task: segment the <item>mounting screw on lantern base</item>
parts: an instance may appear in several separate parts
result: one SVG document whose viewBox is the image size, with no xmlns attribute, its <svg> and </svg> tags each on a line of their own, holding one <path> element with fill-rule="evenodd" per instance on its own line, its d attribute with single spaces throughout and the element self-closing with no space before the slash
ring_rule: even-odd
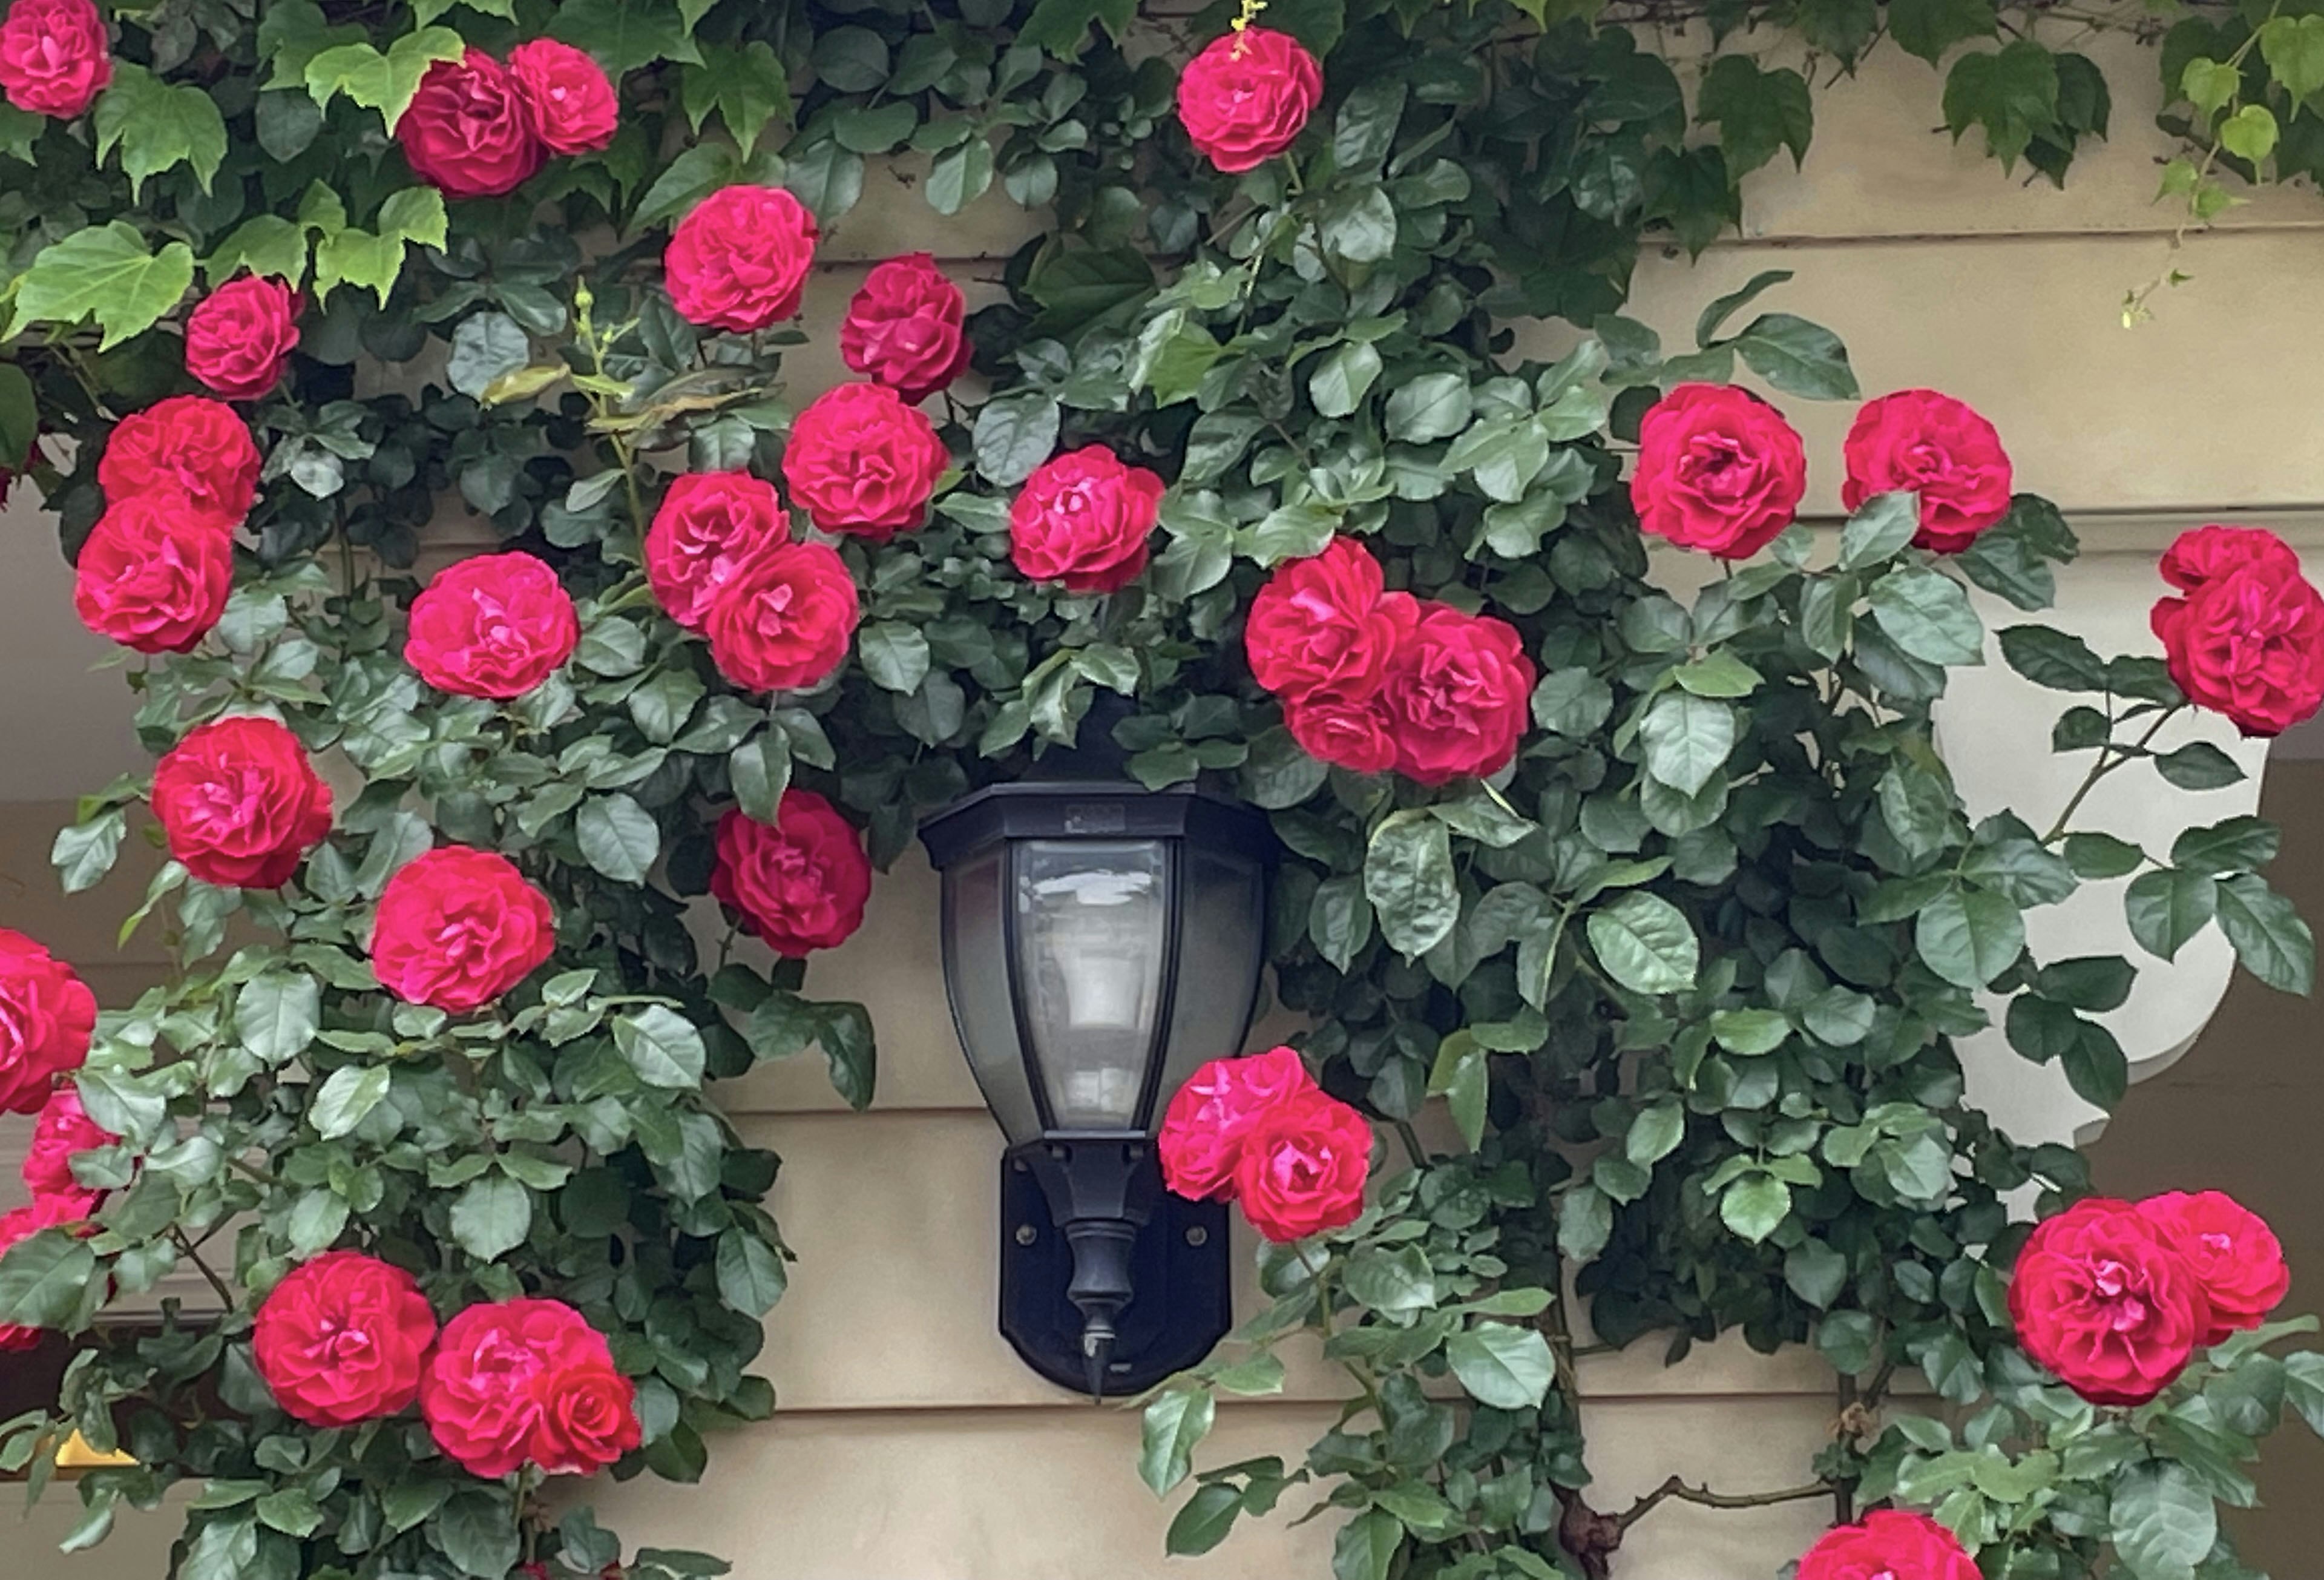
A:
<svg viewBox="0 0 2324 1580">
<path fill-rule="evenodd" d="M 1099 1399 L 1136 1394 L 1204 1358 L 1232 1325 L 1225 1212 L 1222 1204 L 1185 1201 L 1164 1191 L 1149 1139 L 1132 1137 L 1047 1139 L 1012 1149 L 1003 1159 L 1001 1172 L 1002 1243 L 1000 1324 L 1002 1334 L 1028 1365 L 1046 1379 Z"/>
</svg>

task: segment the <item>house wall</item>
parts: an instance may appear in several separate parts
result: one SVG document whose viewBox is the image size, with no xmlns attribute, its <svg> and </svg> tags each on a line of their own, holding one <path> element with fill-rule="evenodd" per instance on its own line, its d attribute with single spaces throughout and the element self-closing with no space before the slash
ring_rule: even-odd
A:
<svg viewBox="0 0 2324 1580">
<path fill-rule="evenodd" d="M 1868 393 L 1926 383 L 1966 398 L 1995 419 L 2014 450 L 2021 485 L 2057 498 L 2104 559 L 2069 583 L 2078 615 L 2138 639 L 2138 612 L 2154 591 L 2133 562 L 2178 525 L 2215 515 L 2273 523 L 2304 543 L 2324 543 L 2324 450 L 2313 439 L 2324 402 L 2324 294 L 2307 289 L 2324 212 L 2311 193 L 2272 193 L 2172 254 L 2170 215 L 2147 202 L 2165 143 L 2153 130 L 2152 56 L 2098 43 L 2116 90 L 2116 139 L 2077 167 L 2067 190 L 2002 177 L 1981 152 L 1938 138 L 1940 78 L 1893 49 L 1818 99 L 1819 134 L 1804 174 L 1771 169 L 1751 182 L 1748 232 L 1702 258 L 1655 257 L 1641 271 L 1636 309 L 1679 348 L 1700 304 L 1767 267 L 1798 274 L 1764 303 L 1826 321 L 1846 337 Z M 800 1259 L 761 1361 L 781 1400 L 774 1421 L 717 1443 L 705 1485 L 593 1488 L 606 1519 L 633 1538 L 727 1554 L 742 1580 L 1053 1580 L 1171 1575 L 1275 1580 L 1326 1574 L 1333 1522 L 1262 1521 L 1200 1562 L 1164 1561 L 1167 1512 L 1137 1482 L 1135 1417 L 1076 1401 L 1027 1373 L 995 1334 L 998 1137 L 959 1061 L 937 975 L 932 878 L 912 855 L 879 886 L 862 934 L 812 966 L 810 989 L 869 1003 L 881 1033 L 881 1095 L 871 1115 L 844 1113 L 811 1063 L 758 1073 L 725 1094 L 748 1133 L 786 1159 L 773 1204 Z M 149 945 L 114 951 L 111 927 L 134 903 L 124 880 L 69 901 L 56 898 L 43 851 L 69 797 L 137 762 L 118 676 L 86 671 L 111 651 L 74 624 L 47 522 L 20 506 L 0 531 L 0 920 L 53 940 L 114 1003 L 157 966 Z M 2315 1272 L 2301 1293 L 2324 1303 L 2324 1218 L 2307 1183 L 2324 1162 L 2297 1128 L 2312 1108 L 2308 1012 L 2245 985 L 2192 1057 L 2135 1095 L 2098 1152 L 2107 1184 L 2225 1182 L 2272 1213 Z M 1617 1509 L 1673 1472 L 1736 1492 L 1801 1481 L 1835 1413 L 1830 1379 L 1809 1355 L 1762 1358 L 1718 1345 L 1666 1372 L 1646 1346 L 1585 1366 L 1596 1502 Z M 802 387 L 834 376 L 830 331 L 870 258 L 931 247 L 961 276 L 991 280 L 1022 222 L 997 196 L 945 226 L 903 185 L 875 175 L 863 208 L 835 227 L 807 303 Z M 1812 1540 L 1822 1512 L 1812 1503 L 1732 1514 L 1670 1503 L 1634 1529 L 1620 1580 L 1762 1580 Z M 1300 1365 L 1283 1400 L 1224 1406 L 1206 1461 L 1300 1451 L 1335 1410 L 1328 1372 Z M 47 1506 L 25 1528 L 0 1527 L 0 1570 L 158 1580 L 164 1524 L 130 1520 L 108 1547 L 52 1571 L 43 1550 L 69 1516 Z M 2279 763 L 2268 808 L 2292 825 L 2285 859 L 2293 892 L 2324 907 L 2324 767 Z M 2287 1505 L 2253 1522 L 2255 1551 L 2306 1554 L 2317 1526 L 2289 1494 L 2324 1461 L 2294 1451 L 2268 1477 Z M 1847 410 L 1785 402 L 1808 436 L 1818 508 L 1833 508 Z M 2117 322 L 2123 291 L 2175 263 L 2194 274 L 2135 332 Z M 2003 690 L 1956 730 L 2047 731 L 2024 694 Z M 2265 398 L 2230 395 L 2229 375 Z"/>
</svg>

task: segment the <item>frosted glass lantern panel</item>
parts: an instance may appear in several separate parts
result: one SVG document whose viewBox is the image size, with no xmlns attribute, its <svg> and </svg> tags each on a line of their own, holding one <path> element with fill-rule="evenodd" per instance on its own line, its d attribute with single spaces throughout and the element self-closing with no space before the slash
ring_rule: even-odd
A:
<svg viewBox="0 0 2324 1580">
<path fill-rule="evenodd" d="M 1065 1130 L 1136 1129 L 1145 1070 L 1160 1012 L 1161 981 L 1170 928 L 1168 845 L 1159 841 L 1028 841 L 1016 851 L 1017 949 L 1025 1018 L 1047 1095 L 1052 1125 Z"/>
<path fill-rule="evenodd" d="M 1174 1012 L 1156 1116 L 1186 1079 L 1205 1061 L 1238 1054 L 1254 1007 L 1264 954 L 1265 898 L 1262 868 L 1244 855 L 1216 851 L 1191 839 L 1184 850 L 1185 893 L 1181 901 L 1187 918 L 1181 940 Z"/>
<path fill-rule="evenodd" d="M 946 985 L 957 1030 L 973 1073 L 991 1109 L 1011 1145 L 1038 1138 L 1042 1130 L 1020 1050 L 1010 984 L 1004 931 L 1006 917 L 1002 877 L 1008 851 L 998 845 L 967 860 L 945 875 L 943 890 Z"/>
</svg>

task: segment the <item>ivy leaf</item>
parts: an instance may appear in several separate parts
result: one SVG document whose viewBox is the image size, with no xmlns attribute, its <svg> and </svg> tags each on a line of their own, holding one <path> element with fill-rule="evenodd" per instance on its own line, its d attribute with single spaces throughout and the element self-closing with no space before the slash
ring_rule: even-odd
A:
<svg viewBox="0 0 2324 1580">
<path fill-rule="evenodd" d="M 2271 73 L 2292 100 L 2303 100 L 2324 89 L 2324 15 L 2284 15 L 2272 17 L 2260 31 L 2260 50 Z"/>
<path fill-rule="evenodd" d="M 2037 134 L 2055 133 L 2060 79 L 2054 56 L 2040 43 L 2020 37 L 1994 52 L 1974 52 L 1959 58 L 1949 71 L 1942 99 L 1946 124 L 1956 142 L 1974 125 L 1984 127 L 1988 152 L 2009 171 Z"/>
<path fill-rule="evenodd" d="M 1452 1335 L 1445 1343 L 1446 1360 L 1464 1389 L 1481 1404 L 1502 1409 L 1538 1409 L 1554 1375 L 1554 1363 L 1547 1342 L 1539 1331 L 1496 1322 L 1487 1322 Z"/>
<path fill-rule="evenodd" d="M 613 1039 L 617 1049 L 641 1081 L 661 1089 L 692 1089 L 701 1086 L 706 1063 L 706 1049 L 699 1032 L 676 1012 L 664 1005 L 652 1005 L 613 1021 Z"/>
<path fill-rule="evenodd" d="M 454 1200 L 450 1211 L 450 1225 L 455 1242 L 477 1262 L 493 1262 L 524 1243 L 530 1231 L 533 1210 L 530 1192 L 520 1182 L 498 1172 L 488 1172 L 468 1184 Z"/>
<path fill-rule="evenodd" d="M 1785 68 L 1764 71 L 1747 55 L 1723 55 L 1713 60 L 1702 81 L 1698 100 L 1697 121 L 1720 125 L 1720 144 L 1729 179 L 1737 179 L 1765 165 L 1781 149 L 1789 149 L 1797 169 L 1803 162 L 1814 126 L 1808 84 L 1797 71 Z"/>
<path fill-rule="evenodd" d="M 1172 1388 L 1157 1395 L 1147 1406 L 1141 1418 L 1140 1477 L 1157 1496 L 1166 1494 L 1191 1474 L 1191 1455 L 1212 1428 L 1215 1411 L 1215 1399 L 1207 1388 Z"/>
<path fill-rule="evenodd" d="M 244 268 L 255 274 L 281 278 L 295 286 L 304 281 L 309 258 L 307 229 L 291 220 L 272 215 L 261 215 L 245 221 L 223 241 L 202 264 L 205 277 L 215 286 Z"/>
<path fill-rule="evenodd" d="M 318 1134 L 327 1140 L 350 1134 L 388 1095 L 392 1073 L 386 1066 L 349 1066 L 333 1071 L 318 1091 L 309 1111 L 308 1118 Z"/>
<path fill-rule="evenodd" d="M 1635 992 L 1652 994 L 1682 992 L 1694 984 L 1700 964 L 1700 945 L 1684 915 L 1666 901 L 1649 893 L 1633 891 L 1591 915 L 1586 925 L 1588 938 L 1599 959 L 1618 983 Z"/>
<path fill-rule="evenodd" d="M 89 226 L 41 250 L 17 282 L 16 308 L 9 336 L 17 336 L 37 322 L 68 326 L 93 318 L 103 328 L 100 352 L 147 329 L 179 302 L 193 282 L 194 256 L 187 244 L 174 241 L 152 253 L 135 226 L 117 218 L 103 226 Z"/>
<path fill-rule="evenodd" d="M 687 14 L 669 0 L 567 0 L 558 9 L 549 29 L 549 35 L 589 52 L 617 80 L 625 73 L 659 60 L 698 65 L 701 60 Z"/>
<path fill-rule="evenodd" d="M 2272 154 L 2280 138 L 2280 127 L 2272 111 L 2264 105 L 2247 103 L 2220 123 L 2217 134 L 2220 145 L 2228 152 L 2256 165 Z"/>
<path fill-rule="evenodd" d="M 1999 30 L 1993 0 L 1889 0 L 1887 17 L 1889 28 L 1899 47 L 1935 67 L 1954 45 L 1971 39 L 1995 37 Z"/>
<path fill-rule="evenodd" d="M 97 136 L 96 156 L 100 163 L 116 145 L 120 148 L 123 171 L 130 178 L 133 200 L 139 199 L 143 180 L 183 163 L 191 165 L 203 192 L 208 192 L 226 152 L 226 130 L 217 105 L 207 90 L 190 84 L 168 85 L 142 66 L 124 60 L 115 63 L 113 82 L 97 99 L 92 122 Z"/>
<path fill-rule="evenodd" d="M 1093 22 L 1103 26 L 1109 37 L 1118 42 L 1136 18 L 1137 0 L 1038 0 L 1017 33 L 1018 42 L 1061 59 L 1072 59 L 1082 51 Z"/>
<path fill-rule="evenodd" d="M 592 868 L 618 882 L 642 883 L 659 851 L 659 828 L 653 817 L 628 794 L 615 793 L 593 798 L 583 804 L 576 817 L 575 832 L 583 855 Z"/>
<path fill-rule="evenodd" d="M 788 125 L 791 111 L 788 77 L 771 45 L 761 39 L 742 45 L 715 43 L 700 46 L 704 57 L 699 64 L 687 66 L 682 76 L 682 103 L 692 128 L 698 134 L 710 114 L 717 113 L 745 160 L 749 160 L 761 134 L 779 118 Z"/>
<path fill-rule="evenodd" d="M 333 98 L 343 93 L 358 105 L 381 111 L 388 131 L 392 134 L 430 66 L 438 61 L 458 60 L 467 49 L 460 33 L 445 27 L 425 27 L 396 40 L 384 54 L 369 42 L 342 44 L 325 49 L 308 60 L 303 76 L 309 93 L 318 106 L 327 110 Z M 568 5 L 562 15 L 580 7 Z"/>
<path fill-rule="evenodd" d="M 1408 808 L 1391 814 L 1372 835 L 1367 847 L 1363 874 L 1365 893 L 1379 916 L 1382 935 L 1390 947 L 1410 958 L 1424 955 L 1450 931 L 1459 919 L 1460 898 L 1451 858 L 1448 833 L 1443 824 L 1421 808 Z"/>
</svg>

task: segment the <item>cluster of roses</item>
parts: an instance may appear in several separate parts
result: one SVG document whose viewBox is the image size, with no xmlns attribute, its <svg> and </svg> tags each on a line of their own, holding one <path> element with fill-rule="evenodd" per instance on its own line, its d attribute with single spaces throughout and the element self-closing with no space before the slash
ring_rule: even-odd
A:
<svg viewBox="0 0 2324 1580">
<path fill-rule="evenodd" d="M 607 147 L 618 129 L 619 107 L 615 87 L 597 62 L 583 51 L 552 39 L 537 39 L 515 47 L 505 64 L 472 46 L 459 59 L 433 61 L 393 131 L 412 172 L 452 197 L 480 198 L 505 195 L 538 171 L 551 153 L 570 156 Z"/>
<path fill-rule="evenodd" d="M 2275 534 L 2258 529 L 2207 525 L 2182 536 L 2162 559 L 2161 575 L 2185 596 L 2158 601 L 2151 619 L 2172 679 L 2191 703 L 2227 717 L 2247 736 L 2273 736 L 2324 707 L 2324 596 L 2304 579 L 2296 554 Z M 1675 386 L 1644 418 L 1630 493 L 1642 530 L 1679 545 L 1736 559 L 1757 552 L 1794 522 L 1807 483 L 1802 438 L 1770 404 L 1732 386 L 1691 383 Z M 1918 388 L 1875 399 L 1861 408 L 1845 440 L 1842 502 L 1849 511 L 1886 492 L 1914 493 L 1921 513 L 1914 544 L 1940 554 L 1959 553 L 2009 513 L 2012 466 L 1991 423 L 1961 401 Z"/>
<path fill-rule="evenodd" d="M 94 1024 L 96 1008 L 88 989 L 73 974 L 23 935 L 0 929 L 0 1005 L 31 1017 L 15 1048 L 0 1048 L 0 1110 L 37 1113 L 33 1135 L 19 1173 L 31 1199 L 27 1204 L 0 1215 L 0 1253 L 45 1229 L 82 1229 L 106 1194 L 81 1183 L 70 1168 L 74 1155 L 110 1145 L 120 1139 L 89 1119 L 72 1084 L 50 1084 L 84 1062 Z M 39 1341 L 40 1329 L 0 1323 L 0 1351 L 28 1349 Z"/>
<path fill-rule="evenodd" d="M 1321 1090 L 1294 1049 L 1278 1047 L 1262 1055 L 1212 1060 L 1200 1067 L 1174 1095 L 1158 1134 L 1158 1155 L 1167 1188 L 1185 1198 L 1234 1200 L 1259 1233 L 1272 1242 L 1286 1243 L 1343 1226 L 1361 1215 L 1374 1137 L 1361 1113 Z"/>
<path fill-rule="evenodd" d="M 1427 786 L 1497 772 L 1513 760 L 1526 728 L 1536 671 L 1517 631 L 1502 620 L 1385 588 L 1381 566 L 1357 540 L 1341 535 L 1318 555 L 1280 567 L 1255 597 L 1245 628 L 1245 648 L 1257 681 L 1283 699 L 1285 725 L 1304 749 L 1317 760 L 1368 774 L 1393 770 Z"/>
<path fill-rule="evenodd" d="M 338 1429 L 398 1415 L 417 1403 L 432 1438 L 447 1455 L 475 1476 L 500 1479 L 530 1463 L 547 1474 L 587 1474 L 612 1464 L 642 1442 L 633 1383 L 615 1367 L 608 1341 L 573 1307 L 553 1298 L 519 1298 L 466 1307 L 438 1329 L 434 1311 L 410 1271 L 358 1251 L 324 1252 L 294 1269 L 263 1298 L 255 1317 L 252 1343 L 255 1368 L 281 1409 L 302 1423 Z"/>
</svg>

